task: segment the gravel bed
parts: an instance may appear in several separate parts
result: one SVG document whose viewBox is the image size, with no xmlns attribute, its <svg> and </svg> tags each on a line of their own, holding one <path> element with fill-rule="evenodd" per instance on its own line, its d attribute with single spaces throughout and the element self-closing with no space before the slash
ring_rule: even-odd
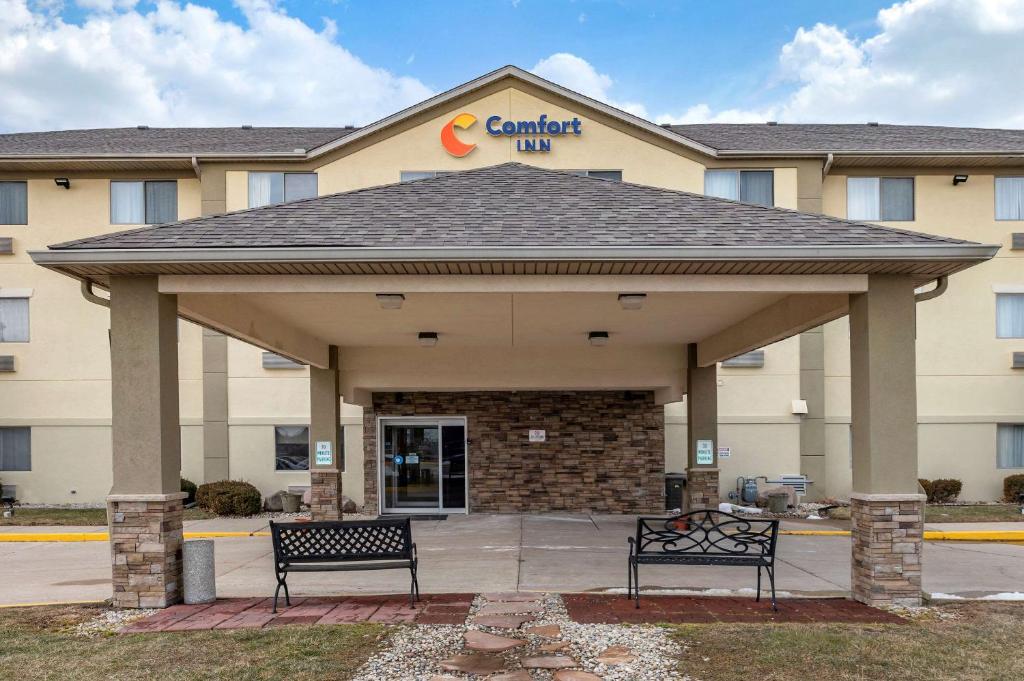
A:
<svg viewBox="0 0 1024 681">
<path fill-rule="evenodd" d="M 156 609 L 112 609 L 104 611 L 92 619 L 78 625 L 75 635 L 90 637 L 95 637 L 108 634 L 115 633 L 123 627 L 134 622 L 146 618 L 160 611 Z"/>
<path fill-rule="evenodd" d="M 434 675 L 443 674 L 439 669 L 437 662 L 459 653 L 462 648 L 462 637 L 465 627 L 460 625 L 402 625 L 385 643 L 386 649 L 372 656 L 359 670 L 352 681 L 429 681 Z"/>
</svg>

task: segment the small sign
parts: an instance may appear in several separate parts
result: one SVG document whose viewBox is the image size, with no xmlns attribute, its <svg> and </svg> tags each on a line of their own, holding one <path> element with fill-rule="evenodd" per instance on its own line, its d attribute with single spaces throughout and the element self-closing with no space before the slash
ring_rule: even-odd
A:
<svg viewBox="0 0 1024 681">
<path fill-rule="evenodd" d="M 714 462 L 714 446 L 712 440 L 696 440 L 696 463 L 699 465 L 712 465 Z"/>
<path fill-rule="evenodd" d="M 315 461 L 316 465 L 325 466 L 333 465 L 333 460 L 332 443 L 329 441 L 317 441 L 315 444 Z"/>
<path fill-rule="evenodd" d="M 411 454 L 407 454 L 405 460 L 407 464 L 418 464 L 420 458 L 418 454 L 409 453 Z"/>
<path fill-rule="evenodd" d="M 731 447 L 718 447 L 718 455 L 719 459 L 727 459 L 731 457 Z"/>
<path fill-rule="evenodd" d="M 540 442 L 538 443 L 546 442 L 546 431 L 541 429 L 531 429 L 529 432 L 529 442 Z"/>
<path fill-rule="evenodd" d="M 402 465 L 404 462 L 404 457 L 401 455 L 396 455 L 393 460 L 395 466 Z"/>
</svg>

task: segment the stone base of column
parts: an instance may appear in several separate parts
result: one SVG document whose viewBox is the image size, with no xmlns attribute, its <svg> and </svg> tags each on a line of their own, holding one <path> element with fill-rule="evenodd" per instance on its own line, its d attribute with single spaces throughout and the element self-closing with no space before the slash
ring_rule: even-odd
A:
<svg viewBox="0 0 1024 681">
<path fill-rule="evenodd" d="M 183 589 L 182 553 L 183 535 L 183 503 L 186 493 L 145 495 L 112 495 L 107 497 L 109 534 L 112 551 L 113 606 L 126 608 L 163 608 L 181 602 Z"/>
<path fill-rule="evenodd" d="M 687 506 L 686 511 L 691 511 L 708 509 L 717 510 L 720 498 L 719 487 L 719 468 L 688 468 L 687 473 L 686 490 Z"/>
<path fill-rule="evenodd" d="M 923 541 L 923 515 L 925 496 L 917 494 L 875 494 L 853 493 L 851 497 L 852 541 L 852 595 L 855 600 L 874 606 L 891 605 L 917 606 L 921 604 L 921 561 Z"/>
<path fill-rule="evenodd" d="M 338 520 L 342 519 L 342 474 L 340 470 L 332 469 L 312 469 L 311 474 L 311 499 L 310 506 L 312 520 L 317 521 Z"/>
</svg>

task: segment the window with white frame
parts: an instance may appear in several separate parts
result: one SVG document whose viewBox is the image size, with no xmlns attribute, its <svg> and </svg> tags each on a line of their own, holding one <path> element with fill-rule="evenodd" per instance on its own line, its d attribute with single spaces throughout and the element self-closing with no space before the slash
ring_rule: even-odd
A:
<svg viewBox="0 0 1024 681">
<path fill-rule="evenodd" d="M 177 180 L 165 181 L 110 181 L 110 224 L 160 224 L 177 220 Z"/>
<path fill-rule="evenodd" d="M 31 429 L 27 427 L 0 427 L 0 471 L 31 471 Z"/>
<path fill-rule="evenodd" d="M 582 176 L 603 179 L 619 181 L 622 180 L 622 170 L 569 170 L 570 173 Z"/>
<path fill-rule="evenodd" d="M 0 342 L 28 342 L 30 338 L 29 313 L 29 297 L 0 297 Z"/>
<path fill-rule="evenodd" d="M 7 225 L 27 225 L 27 183 L 23 181 L 1 181 L 0 186 L 0 224 Z"/>
<path fill-rule="evenodd" d="M 995 220 L 1024 220 L 1024 177 L 995 177 Z"/>
<path fill-rule="evenodd" d="M 1024 424 L 999 424 L 997 428 L 997 469 L 1024 468 Z"/>
<path fill-rule="evenodd" d="M 248 206 L 252 208 L 310 198 L 318 196 L 317 174 L 310 172 L 248 172 Z"/>
<path fill-rule="evenodd" d="M 774 206 L 774 175 L 772 170 L 717 170 L 705 170 L 705 195 L 710 196 L 766 206 Z"/>
<path fill-rule="evenodd" d="M 1024 293 L 996 293 L 996 338 L 1024 338 Z"/>
<path fill-rule="evenodd" d="M 910 177 L 847 177 L 847 218 L 853 220 L 878 221 L 914 221 L 914 179 Z"/>
<path fill-rule="evenodd" d="M 310 448 L 309 443 L 309 428 L 305 426 L 275 426 L 275 471 L 304 471 L 309 469 Z"/>
<path fill-rule="evenodd" d="M 447 174 L 451 171 L 423 170 L 414 170 L 408 171 L 404 170 L 400 172 L 400 182 L 406 182 L 425 179 L 430 179 Z"/>
</svg>

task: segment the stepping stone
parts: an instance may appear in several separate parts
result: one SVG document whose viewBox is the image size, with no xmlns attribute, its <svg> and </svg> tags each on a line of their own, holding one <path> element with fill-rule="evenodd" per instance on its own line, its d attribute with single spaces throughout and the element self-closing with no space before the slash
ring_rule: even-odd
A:
<svg viewBox="0 0 1024 681">
<path fill-rule="evenodd" d="M 482 594 L 483 598 L 488 601 L 499 602 L 532 602 L 539 603 L 544 599 L 542 594 L 526 592 L 501 592 L 499 593 L 490 593 Z"/>
<path fill-rule="evenodd" d="M 512 672 L 504 673 L 489 677 L 487 681 L 533 681 L 528 671 L 524 670 L 518 670 Z"/>
<path fill-rule="evenodd" d="M 570 647 L 570 643 L 567 641 L 556 641 L 543 644 L 538 648 L 543 652 L 557 652 Z"/>
<path fill-rule="evenodd" d="M 501 615 L 532 613 L 542 613 L 544 609 L 543 605 L 539 603 L 497 603 L 483 606 L 477 614 L 482 616 Z"/>
<path fill-rule="evenodd" d="M 558 655 L 552 656 L 542 656 L 526 657 L 521 660 L 521 665 L 525 668 L 550 669 L 558 669 L 576 667 L 577 663 L 574 659 L 566 656 Z"/>
<path fill-rule="evenodd" d="M 554 638 L 559 637 L 561 633 L 559 625 L 554 624 L 552 625 L 546 625 L 530 627 L 525 630 L 528 634 L 533 634 L 549 638 Z"/>
<path fill-rule="evenodd" d="M 439 663 L 440 668 L 445 671 L 455 671 L 483 676 L 499 671 L 504 667 L 504 662 L 501 658 L 489 655 L 476 654 L 456 655 Z"/>
<path fill-rule="evenodd" d="M 554 674 L 554 681 L 602 681 L 603 677 L 597 675 L 589 672 L 572 670 L 560 670 Z"/>
<path fill-rule="evenodd" d="M 461 681 L 455 677 L 435 675 L 431 677 L 429 681 Z"/>
<path fill-rule="evenodd" d="M 515 629 L 519 628 L 523 623 L 535 621 L 535 617 L 528 615 L 493 615 L 489 616 L 478 616 L 473 618 L 472 622 L 478 625 L 498 628 Z"/>
<path fill-rule="evenodd" d="M 488 652 L 501 652 L 525 645 L 526 641 L 518 639 L 504 637 L 491 634 L 480 631 L 471 630 L 464 633 L 465 647 L 472 650 Z"/>
<path fill-rule="evenodd" d="M 636 660 L 636 657 L 629 648 L 619 645 L 613 645 L 602 651 L 596 659 L 596 662 L 607 665 L 617 665 L 628 664 Z"/>
</svg>

